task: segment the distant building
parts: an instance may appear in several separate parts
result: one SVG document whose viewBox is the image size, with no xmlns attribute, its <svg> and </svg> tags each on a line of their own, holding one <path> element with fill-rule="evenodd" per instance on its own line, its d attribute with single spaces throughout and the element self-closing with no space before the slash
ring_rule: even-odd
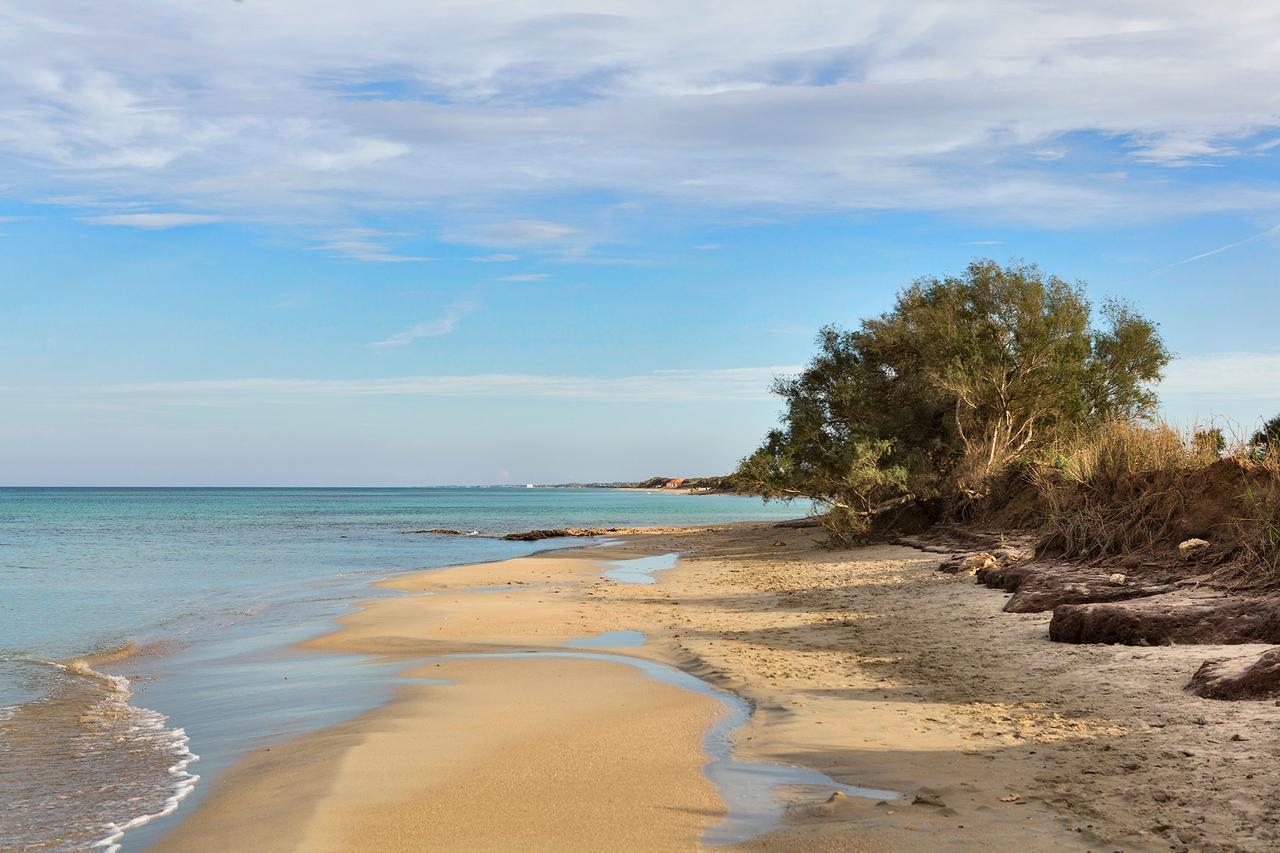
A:
<svg viewBox="0 0 1280 853">
<path fill-rule="evenodd" d="M 683 478 L 677 478 L 666 481 L 662 488 L 680 488 L 685 482 Z"/>
</svg>

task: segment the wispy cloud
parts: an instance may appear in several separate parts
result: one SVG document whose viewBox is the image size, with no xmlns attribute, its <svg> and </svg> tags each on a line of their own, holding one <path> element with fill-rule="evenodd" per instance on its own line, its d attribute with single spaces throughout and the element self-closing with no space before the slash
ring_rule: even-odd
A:
<svg viewBox="0 0 1280 853">
<path fill-rule="evenodd" d="M 389 238 L 407 235 L 400 233 L 385 232 L 372 229 L 354 228 L 341 230 L 322 240 L 313 248 L 319 250 L 330 251 L 354 260 L 375 263 L 412 263 L 430 261 L 430 257 L 402 254 L 394 251 Z"/>
<path fill-rule="evenodd" d="M 1263 240 L 1269 237 L 1280 235 L 1280 224 L 1242 240 L 1226 244 L 1163 266 L 1153 272 L 1158 273 L 1183 265 L 1194 262 Z"/>
<path fill-rule="evenodd" d="M 1165 379 L 1160 387 L 1161 397 L 1187 397 L 1244 400 L 1280 400 L 1280 353 L 1236 352 L 1225 352 L 1176 359 L 1168 367 Z"/>
<path fill-rule="evenodd" d="M 802 368 L 793 366 L 658 371 L 642 374 L 613 377 L 488 373 L 484 374 L 417 376 L 362 380 L 279 378 L 251 378 L 138 383 L 99 387 L 97 391 L 104 394 L 151 395 L 179 402 L 209 396 L 287 399 L 324 397 L 413 396 L 525 398 L 627 402 L 723 400 L 763 400 L 771 398 L 770 388 L 774 377 L 795 374 Z"/>
<path fill-rule="evenodd" d="M 616 209 L 635 201 L 791 216 L 838 210 L 979 211 L 1022 222 L 1080 223 L 1159 218 L 1178 212 L 1276 209 L 1280 189 L 1254 172 L 1239 178 L 1175 175 L 1174 168 L 1265 156 L 1280 124 L 1272 93 L 1280 89 L 1280 68 L 1274 60 L 1280 14 L 1273 4 L 1229 4 L 1206 16 L 1202 0 L 1164 0 L 1154 14 L 1148 2 L 1009 4 L 995 0 L 904 9 L 900 0 L 808 4 L 791 16 L 756 14 L 762 3 L 733 4 L 691 13 L 687 3 L 659 0 L 600 15 L 565 14 L 556 0 L 506 4 L 431 4 L 369 0 L 354 19 L 345 7 L 284 0 L 272 4 L 139 1 L 127 5 L 43 3 L 39 15 L 7 12 L 0 33 L 7 69 L 0 91 L 0 183 L 13 198 L 95 197 L 124 202 L 141 197 L 246 219 L 312 225 L 320 218 L 344 222 L 367 211 L 453 211 L 463 222 L 482 209 L 514 227 L 464 235 L 484 246 L 542 246 L 579 238 L 544 225 L 566 215 L 589 231 L 595 221 L 567 208 Z M 1103 160 L 1126 160 L 1159 179 L 1123 182 L 1085 171 Z M 112 39 L 86 39 L 93 31 L 111 31 Z"/>
<path fill-rule="evenodd" d="M 545 273 L 529 273 L 525 274 L 515 274 L 500 277 L 496 280 L 504 282 L 533 282 L 542 281 L 550 278 L 551 276 Z"/>
<path fill-rule="evenodd" d="M 693 246 L 694 251 L 715 251 L 723 248 L 722 244 L 710 243 L 706 243 Z"/>
<path fill-rule="evenodd" d="M 506 253 L 497 253 L 489 255 L 466 258 L 469 261 L 475 263 L 505 263 L 519 261 L 519 256 L 514 254 Z"/>
<path fill-rule="evenodd" d="M 544 246 L 561 244 L 582 234 L 577 227 L 553 221 L 534 219 L 518 219 L 451 229 L 444 234 L 445 239 L 455 242 L 486 246 Z"/>
<path fill-rule="evenodd" d="M 157 230 L 179 227 L 219 223 L 226 221 L 226 217 L 216 215 L 168 212 L 155 212 L 153 213 L 140 213 L 118 214 L 85 217 L 81 220 L 91 224 L 114 226 L 123 226 Z"/>
<path fill-rule="evenodd" d="M 443 336 L 452 332 L 462 318 L 474 310 L 474 306 L 459 304 L 449 307 L 443 315 L 437 319 L 420 323 L 392 335 L 385 339 L 369 343 L 368 347 L 375 350 L 405 346 L 422 338 Z"/>
</svg>

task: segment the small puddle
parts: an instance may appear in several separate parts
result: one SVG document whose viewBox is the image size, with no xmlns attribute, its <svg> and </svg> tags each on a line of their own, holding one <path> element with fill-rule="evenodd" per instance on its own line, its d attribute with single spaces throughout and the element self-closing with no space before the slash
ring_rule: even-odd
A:
<svg viewBox="0 0 1280 853">
<path fill-rule="evenodd" d="M 622 655 L 586 652 L 550 651 L 546 652 L 468 653 L 443 656 L 449 659 L 511 659 L 527 657 L 543 657 L 597 660 L 626 664 L 661 682 L 717 699 L 725 705 L 728 712 L 712 726 L 702 745 L 710 760 L 703 768 L 704 774 L 716 787 L 725 804 L 726 815 L 720 824 L 707 830 L 701 840 L 707 845 L 724 845 L 740 843 L 763 834 L 776 827 L 782 818 L 784 806 L 777 796 L 785 788 L 822 797 L 836 791 L 852 796 L 882 800 L 895 800 L 904 798 L 902 793 L 842 784 L 820 772 L 793 765 L 739 760 L 733 756 L 731 733 L 747 721 L 752 713 L 749 704 L 735 694 L 720 689 L 686 672 L 660 663 Z M 595 641 L 616 634 L 644 636 L 638 632 L 618 631 L 570 642 Z"/>
<path fill-rule="evenodd" d="M 610 561 L 611 568 L 604 571 L 603 576 L 618 583 L 637 584 L 656 584 L 655 572 L 669 570 L 675 566 L 680 556 L 677 552 L 653 556 Z"/>
<path fill-rule="evenodd" d="M 636 647 L 643 645 L 647 639 L 642 632 L 627 630 L 605 632 L 591 636 L 573 639 L 563 644 L 567 647 L 592 649 L 597 648 L 613 648 Z"/>
</svg>

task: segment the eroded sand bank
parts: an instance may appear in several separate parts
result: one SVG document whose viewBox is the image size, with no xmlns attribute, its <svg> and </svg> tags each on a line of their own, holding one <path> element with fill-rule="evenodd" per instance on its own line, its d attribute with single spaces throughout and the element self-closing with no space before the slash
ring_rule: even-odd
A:
<svg viewBox="0 0 1280 853">
<path fill-rule="evenodd" d="M 582 637 L 613 631 L 642 631 L 645 645 L 607 650 L 672 664 L 749 700 L 756 712 L 735 736 L 737 756 L 817 768 L 839 782 L 904 792 L 905 801 L 846 796 L 827 803 L 828 790 L 780 788 L 775 794 L 788 808 L 778 828 L 739 846 L 754 850 L 933 850 L 1270 849 L 1275 842 L 1280 772 L 1271 765 L 1277 741 L 1271 703 L 1221 703 L 1185 695 L 1180 687 L 1205 657 L 1246 653 L 1247 647 L 1155 649 L 1053 645 L 1045 637 L 1048 614 L 1002 614 L 1003 596 L 934 570 L 941 557 L 895 546 L 831 552 L 816 545 L 816 531 L 760 524 L 629 536 L 624 543 L 399 577 L 386 584 L 409 594 L 377 600 L 343 620 L 341 629 L 307 645 L 405 659 L 405 683 L 394 702 L 356 720 L 249 756 L 159 846 L 177 850 L 689 850 L 724 815 L 724 802 L 702 773 L 704 736 L 725 708 L 713 698 L 653 680 L 633 667 L 605 660 L 442 656 L 546 651 Z M 616 583 L 602 577 L 614 560 L 675 552 L 687 555 L 650 585 Z"/>
</svg>

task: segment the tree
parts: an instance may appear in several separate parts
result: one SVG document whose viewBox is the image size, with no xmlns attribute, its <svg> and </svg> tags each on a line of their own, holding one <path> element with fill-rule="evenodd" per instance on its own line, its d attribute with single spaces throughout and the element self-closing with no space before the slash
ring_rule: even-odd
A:
<svg viewBox="0 0 1280 853">
<path fill-rule="evenodd" d="M 1063 432 L 1150 414 L 1156 399 L 1150 388 L 1170 359 L 1155 325 L 1121 302 L 1103 305 L 1100 328 L 1091 326 L 1091 306 L 1082 288 L 1044 274 L 1033 265 L 973 261 L 962 277 L 920 279 L 899 294 L 894 309 L 847 332 L 831 325 L 820 332 L 818 353 L 800 376 L 774 384 L 785 405 L 783 424 L 740 466 L 741 479 L 766 495 L 807 495 L 850 517 L 868 518 L 886 507 L 951 490 L 977 495 L 990 474 L 1034 453 Z"/>
<path fill-rule="evenodd" d="M 1272 450 L 1280 450 L 1280 415 L 1277 415 L 1264 423 L 1260 429 L 1250 438 L 1250 448 L 1256 452 L 1264 454 Z"/>
<path fill-rule="evenodd" d="M 1226 450 L 1227 444 L 1226 435 L 1220 427 L 1212 427 L 1207 429 L 1195 431 L 1192 438 L 1192 449 L 1199 456 L 1210 460 L 1222 457 Z"/>
</svg>

